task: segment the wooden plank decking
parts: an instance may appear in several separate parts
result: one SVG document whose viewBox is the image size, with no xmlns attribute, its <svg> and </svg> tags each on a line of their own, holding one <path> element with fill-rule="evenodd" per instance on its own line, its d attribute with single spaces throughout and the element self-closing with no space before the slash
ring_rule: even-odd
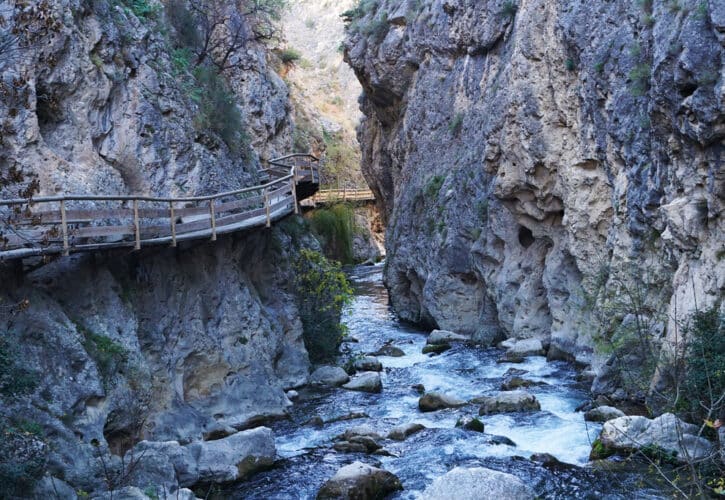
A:
<svg viewBox="0 0 725 500">
<path fill-rule="evenodd" d="M 269 227 L 273 222 L 298 210 L 299 202 L 315 194 L 319 188 L 318 158 L 305 154 L 294 154 L 272 160 L 264 171 L 269 180 L 261 185 L 205 196 L 183 197 L 159 197 L 136 195 L 69 195 L 26 199 L 0 200 L 0 261 L 35 256 L 128 247 L 135 250 L 152 245 L 175 245 L 180 241 L 203 239 L 216 240 L 218 235 L 263 226 Z"/>
</svg>

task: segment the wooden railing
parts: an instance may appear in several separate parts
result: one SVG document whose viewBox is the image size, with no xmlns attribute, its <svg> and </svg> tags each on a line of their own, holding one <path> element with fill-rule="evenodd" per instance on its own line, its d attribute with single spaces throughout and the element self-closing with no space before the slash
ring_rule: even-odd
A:
<svg viewBox="0 0 725 500">
<path fill-rule="evenodd" d="M 218 235 L 258 226 L 270 226 L 273 221 L 298 210 L 298 201 L 316 192 L 319 179 L 316 166 L 318 159 L 312 155 L 296 154 L 272 160 L 264 171 L 268 177 L 265 183 L 251 187 L 204 196 L 182 197 L 160 197 L 129 195 L 106 196 L 100 195 L 71 195 L 5 200 L 0 200 L 0 261 L 40 255 L 77 252 L 130 246 L 137 251 L 143 246 L 166 244 L 176 246 L 179 241 L 207 238 L 215 242 Z M 305 193 L 298 196 L 298 190 Z"/>
<path fill-rule="evenodd" d="M 326 189 L 318 190 L 314 195 L 304 201 L 303 205 L 308 206 L 315 206 L 318 204 L 327 204 L 352 201 L 374 201 L 375 199 L 373 192 L 369 189 Z"/>
</svg>

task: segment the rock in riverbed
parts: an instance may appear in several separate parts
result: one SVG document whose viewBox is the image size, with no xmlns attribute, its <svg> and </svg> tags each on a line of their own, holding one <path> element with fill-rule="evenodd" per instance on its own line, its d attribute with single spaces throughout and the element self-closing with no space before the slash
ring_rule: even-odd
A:
<svg viewBox="0 0 725 500">
<path fill-rule="evenodd" d="M 453 342 L 465 342 L 469 340 L 469 338 L 463 335 L 458 334 L 450 331 L 442 330 L 433 330 L 429 335 L 426 341 L 426 343 L 430 345 L 439 344 L 449 344 Z"/>
<path fill-rule="evenodd" d="M 451 349 L 451 345 L 446 343 L 439 344 L 428 344 L 423 347 L 422 352 L 424 354 L 439 354 L 448 350 Z"/>
<path fill-rule="evenodd" d="M 386 344 L 376 351 L 370 354 L 373 356 L 380 356 L 401 357 L 405 355 L 403 350 L 395 346 L 388 344 Z"/>
<path fill-rule="evenodd" d="M 452 396 L 436 392 L 429 392 L 420 397 L 418 404 L 420 411 L 425 412 L 433 411 L 445 408 L 453 408 L 462 406 L 466 404 L 464 401 Z"/>
<path fill-rule="evenodd" d="M 510 379 L 503 382 L 501 386 L 501 391 L 511 391 L 529 387 L 533 386 L 546 385 L 542 382 L 536 382 L 516 376 Z"/>
<path fill-rule="evenodd" d="M 484 415 L 496 413 L 500 413 L 526 411 L 540 410 L 540 405 L 535 396 L 523 391 L 509 391 L 505 392 L 500 392 L 492 396 L 488 396 L 476 398 L 470 402 L 480 404 L 479 415 Z"/>
<path fill-rule="evenodd" d="M 373 393 L 378 393 L 382 391 L 382 384 L 380 376 L 378 372 L 362 372 L 354 377 L 347 383 L 342 386 L 344 388 L 350 390 Z"/>
<path fill-rule="evenodd" d="M 373 500 L 380 499 L 393 492 L 403 489 L 401 482 L 395 475 L 387 471 L 359 462 L 355 462 L 339 469 L 333 477 L 324 483 L 317 495 L 318 500 L 346 499 L 365 500 Z"/>
<path fill-rule="evenodd" d="M 626 416 L 607 421 L 604 425 L 592 452 L 592 458 L 601 458 L 613 453 L 628 453 L 634 450 L 654 447 L 672 455 L 673 458 L 682 463 L 686 462 L 688 457 L 693 460 L 699 460 L 705 458 L 712 452 L 713 446 L 707 439 L 697 436 L 698 427 L 684 422 L 671 413 L 666 413 L 654 419 L 650 419 L 640 416 Z"/>
<path fill-rule="evenodd" d="M 403 441 L 409 436 L 426 428 L 421 424 L 412 422 L 405 424 L 399 425 L 391 429 L 387 435 L 388 439 L 399 441 Z"/>
<path fill-rule="evenodd" d="M 517 477 L 509 474 L 481 467 L 471 468 L 456 467 L 444 475 L 434 480 L 432 484 L 423 492 L 422 498 L 429 500 L 478 500 L 489 499 L 526 500 L 536 498 L 533 490 Z"/>
<path fill-rule="evenodd" d="M 524 339 L 516 342 L 507 350 L 502 359 L 502 360 L 512 362 L 519 362 L 524 358 L 530 356 L 540 356 L 545 354 L 544 347 L 539 339 Z"/>
<path fill-rule="evenodd" d="M 482 421 L 475 417 L 465 416 L 458 419 L 456 423 L 456 427 L 460 427 L 464 429 L 482 433 L 484 432 L 484 425 Z"/>
<path fill-rule="evenodd" d="M 376 357 L 370 356 L 365 356 L 356 360 L 353 364 L 354 369 L 359 372 L 370 371 L 380 372 L 383 368 L 381 363 Z"/>
<path fill-rule="evenodd" d="M 334 387 L 342 385 L 348 382 L 350 378 L 343 368 L 332 366 L 321 366 L 312 373 L 309 378 L 310 383 L 319 385 L 332 386 Z"/>
<path fill-rule="evenodd" d="M 606 421 L 625 416 L 624 412 L 614 407 L 608 406 L 599 406 L 586 411 L 583 418 L 587 421 L 598 422 L 606 422 Z"/>
</svg>

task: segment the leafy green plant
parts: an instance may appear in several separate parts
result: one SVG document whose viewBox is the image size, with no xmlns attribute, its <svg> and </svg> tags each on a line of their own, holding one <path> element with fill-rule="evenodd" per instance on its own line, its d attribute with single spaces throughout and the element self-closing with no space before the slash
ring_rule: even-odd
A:
<svg viewBox="0 0 725 500">
<path fill-rule="evenodd" d="M 106 384 L 110 382 L 113 377 L 118 371 L 128 360 L 128 352 L 122 345 L 114 341 L 109 337 L 92 332 L 80 325 L 75 325 L 84 338 L 82 342 L 89 355 L 95 362 L 101 376 Z"/>
<path fill-rule="evenodd" d="M 194 123 L 197 129 L 208 129 L 218 134 L 233 153 L 246 157 L 250 148 L 250 139 L 245 129 L 241 113 L 236 104 L 234 96 L 229 89 L 225 80 L 214 68 L 206 66 L 200 66 L 193 71 L 198 85 L 197 92 L 191 96 L 198 102 L 201 111 L 194 119 Z"/>
<path fill-rule="evenodd" d="M 445 180 L 445 176 L 441 175 L 434 175 L 428 182 L 425 188 L 424 192 L 426 197 L 430 198 L 434 198 L 438 196 L 440 190 Z"/>
<path fill-rule="evenodd" d="M 385 39 L 390 29 L 387 13 L 382 13 L 381 15 L 360 28 L 361 33 L 371 38 L 374 43 L 379 44 Z"/>
<path fill-rule="evenodd" d="M 0 335 L 0 394 L 7 397 L 16 397 L 30 393 L 38 386 L 38 377 L 37 373 L 18 363 L 19 356 L 17 347 L 11 339 L 8 334 Z"/>
<path fill-rule="evenodd" d="M 641 63 L 637 65 L 629 72 L 628 76 L 631 81 L 630 86 L 631 94 L 637 97 L 645 95 L 649 90 L 651 74 L 651 66 L 647 63 Z"/>
<path fill-rule="evenodd" d="M 283 64 L 292 64 L 295 62 L 300 60 L 302 56 L 300 52 L 293 48 L 287 48 L 279 51 L 278 55 Z"/>
<path fill-rule="evenodd" d="M 354 217 L 354 211 L 349 205 L 343 204 L 338 204 L 326 209 L 319 209 L 314 211 L 311 216 L 312 227 L 315 232 L 323 241 L 325 252 L 328 256 L 339 260 L 345 264 L 353 263 L 353 239 L 355 230 Z"/>
<path fill-rule="evenodd" d="M 507 18 L 511 19 L 514 18 L 518 10 L 518 4 L 513 1 L 506 1 L 503 5 L 501 10 L 498 15 L 503 18 Z"/>
<path fill-rule="evenodd" d="M 465 115 L 463 112 L 457 112 L 449 124 L 449 131 L 453 137 L 458 136 L 461 130 L 463 122 Z"/>
<path fill-rule="evenodd" d="M 602 73 L 604 69 L 605 63 L 601 61 L 595 63 L 594 68 L 597 73 Z"/>
<path fill-rule="evenodd" d="M 153 4 L 145 0 L 118 0 L 120 5 L 124 7 L 138 18 L 142 20 L 154 19 L 161 10 L 161 6 L 158 4 Z"/>
<path fill-rule="evenodd" d="M 576 65 L 573 59 L 570 58 L 565 61 L 565 66 L 568 71 L 573 71 L 576 69 Z"/>
<path fill-rule="evenodd" d="M 303 327 L 303 339 L 312 363 L 332 360 L 337 354 L 346 329 L 340 322 L 343 307 L 352 300 L 352 289 L 339 263 L 327 259 L 319 253 L 308 249 L 302 249 L 293 266 L 295 295 Z"/>
</svg>

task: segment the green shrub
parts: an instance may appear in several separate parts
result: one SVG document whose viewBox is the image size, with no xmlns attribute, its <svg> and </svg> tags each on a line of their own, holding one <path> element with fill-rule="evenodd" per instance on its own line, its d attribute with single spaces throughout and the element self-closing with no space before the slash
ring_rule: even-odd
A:
<svg viewBox="0 0 725 500">
<path fill-rule="evenodd" d="M 219 135 L 232 152 L 246 157 L 250 147 L 250 139 L 244 127 L 241 113 L 236 104 L 235 97 L 228 88 L 226 81 L 217 72 L 213 67 L 201 66 L 193 70 L 198 86 L 192 98 L 198 102 L 201 112 L 193 119 L 197 129 L 209 129 Z"/>
<path fill-rule="evenodd" d="M 301 53 L 293 48 L 287 48 L 279 51 L 278 55 L 283 64 L 291 64 L 301 59 Z"/>
<path fill-rule="evenodd" d="M 501 10 L 499 14 L 502 17 L 507 18 L 511 18 L 515 17 L 516 13 L 517 13 L 518 7 L 517 3 L 513 1 L 506 1 L 503 5 Z"/>
<path fill-rule="evenodd" d="M 425 193 L 426 197 L 430 198 L 434 198 L 438 196 L 440 190 L 445 180 L 445 176 L 439 175 L 434 175 L 428 182 L 425 189 Z"/>
<path fill-rule="evenodd" d="M 461 112 L 457 112 L 449 124 L 449 131 L 453 137 L 458 136 L 461 130 L 465 114 Z"/>
<path fill-rule="evenodd" d="M 171 0 L 166 10 L 167 16 L 176 33 L 176 37 L 181 45 L 187 48 L 193 48 L 198 47 L 201 43 L 201 37 L 198 30 L 198 22 L 182 0 Z"/>
<path fill-rule="evenodd" d="M 182 48 L 180 49 L 175 49 L 172 53 L 172 63 L 177 73 L 180 74 L 187 72 L 189 70 L 193 56 L 192 51 L 188 48 Z"/>
<path fill-rule="evenodd" d="M 329 260 L 319 253 L 308 249 L 302 249 L 298 257 L 293 264 L 295 296 L 303 326 L 303 339 L 311 361 L 315 363 L 332 360 L 336 356 L 346 329 L 340 322 L 343 307 L 351 301 L 352 290 L 346 277 L 340 268 L 340 264 Z"/>
<path fill-rule="evenodd" d="M 390 29 L 387 13 L 382 13 L 380 16 L 372 20 L 367 24 L 359 29 L 364 36 L 369 36 L 375 44 L 381 43 L 387 35 Z"/>
<path fill-rule="evenodd" d="M 355 230 L 354 217 L 354 211 L 349 205 L 343 204 L 337 204 L 328 209 L 319 209 L 314 211 L 311 216 L 312 227 L 316 234 L 320 236 L 323 241 L 326 255 L 341 261 L 342 263 L 347 264 L 353 263 L 353 239 Z"/>
<path fill-rule="evenodd" d="M 157 4 L 152 5 L 146 0 L 120 0 L 120 5 L 124 7 L 128 11 L 132 12 L 136 17 L 142 20 L 154 19 L 161 9 L 161 6 Z"/>
<path fill-rule="evenodd" d="M 37 434 L 12 426 L 5 418 L 0 423 L 0 490 L 3 494 L 2 498 L 24 498 L 31 492 L 35 484 L 42 476 L 46 468 L 48 448 L 44 441 Z"/>
<path fill-rule="evenodd" d="M 27 394 L 33 391 L 38 386 L 38 377 L 37 373 L 18 363 L 19 356 L 16 346 L 6 333 L 0 337 L 0 394 L 9 397 L 15 397 Z"/>
<path fill-rule="evenodd" d="M 640 63 L 631 70 L 628 75 L 631 81 L 630 88 L 632 95 L 637 96 L 645 95 L 649 89 L 649 85 L 651 74 L 651 66 L 647 63 Z"/>
<path fill-rule="evenodd" d="M 118 371 L 128 361 L 128 352 L 123 346 L 106 336 L 94 333 L 79 325 L 75 325 L 84 338 L 83 344 L 90 357 L 94 360 L 104 383 L 108 383 Z"/>
<path fill-rule="evenodd" d="M 576 69 L 576 65 L 574 61 L 575 60 L 568 58 L 565 62 L 565 66 L 568 71 L 573 71 Z"/>
</svg>

